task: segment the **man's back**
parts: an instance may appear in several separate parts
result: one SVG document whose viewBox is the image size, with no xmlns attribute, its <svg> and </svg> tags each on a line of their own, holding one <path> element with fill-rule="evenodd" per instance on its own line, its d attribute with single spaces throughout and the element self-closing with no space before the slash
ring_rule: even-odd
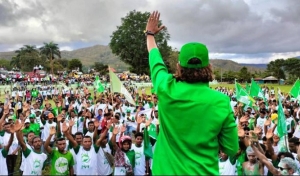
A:
<svg viewBox="0 0 300 176">
<path fill-rule="evenodd" d="M 191 84 L 184 82 L 178 82 L 169 75 L 169 79 L 165 81 L 160 85 L 157 93 L 159 100 L 160 132 L 157 142 L 154 157 L 153 174 L 194 174 L 201 175 L 206 174 L 218 175 L 218 160 L 219 142 L 222 147 L 223 151 L 233 156 L 238 149 L 236 124 L 235 124 L 232 110 L 229 103 L 229 99 L 226 95 L 210 89 L 207 83 L 197 83 Z M 236 136 L 236 140 L 231 138 Z"/>
</svg>

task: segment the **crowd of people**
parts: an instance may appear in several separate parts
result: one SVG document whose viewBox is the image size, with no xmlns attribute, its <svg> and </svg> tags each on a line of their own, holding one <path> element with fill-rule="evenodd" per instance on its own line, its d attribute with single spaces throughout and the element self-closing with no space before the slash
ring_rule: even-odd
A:
<svg viewBox="0 0 300 176">
<path fill-rule="evenodd" d="M 108 87 L 105 93 L 98 93 L 83 87 L 74 89 L 55 89 L 45 94 L 44 89 L 38 90 L 34 88 L 24 94 L 14 91 L 6 98 L 5 102 L 0 103 L 1 128 L 0 143 L 2 153 L 0 162 L 2 167 L 0 175 L 16 173 L 15 167 L 18 154 L 22 153 L 21 165 L 20 169 L 24 175 L 41 174 L 44 164 L 48 162 L 51 168 L 50 174 L 105 175 L 124 175 L 131 172 L 137 175 L 146 175 L 151 173 L 151 158 L 146 158 L 143 151 L 144 137 L 143 131 L 153 124 L 155 133 L 159 133 L 158 110 L 158 100 L 156 94 L 148 95 L 144 94 L 139 95 L 135 89 L 129 89 L 138 104 L 134 106 L 129 104 L 121 94 L 111 94 Z M 275 97 L 273 89 L 265 88 L 266 95 L 269 100 L 266 107 L 266 102 L 258 99 L 255 105 L 260 108 L 246 107 L 236 101 L 234 90 L 217 86 L 216 90 L 228 95 L 231 99 L 232 106 L 238 127 L 239 143 L 240 150 L 234 157 L 230 157 L 220 150 L 219 157 L 219 165 L 220 175 L 263 175 L 274 174 L 274 167 L 284 169 L 284 171 L 297 173 L 300 165 L 298 159 L 299 151 L 299 128 L 298 124 L 300 112 L 299 104 L 288 96 L 284 96 L 283 103 L 285 111 L 288 133 L 288 147 L 286 151 L 279 151 L 279 138 L 276 133 L 276 125 L 278 103 Z M 249 142 L 251 135 L 257 136 L 257 143 Z M 151 142 L 154 150 L 156 137 L 150 136 Z M 286 156 L 284 167 L 277 164 Z"/>
<path fill-rule="evenodd" d="M 83 86 L 74 90 L 66 86 L 61 89 L 54 88 L 53 91 L 48 91 L 49 94 L 44 93 L 43 87 L 40 89 L 33 88 L 25 93 L 20 90 L 13 90 L 10 95 L 6 95 L 5 102 L 0 103 L 1 128 L 0 143 L 2 153 L 0 162 L 3 166 L 0 170 L 1 175 L 11 175 L 16 172 L 15 168 L 18 154 L 21 152 L 22 157 L 20 170 L 26 175 L 41 175 L 43 167 L 48 162 L 51 166 L 50 175 L 69 175 L 67 174 L 87 175 L 123 175 L 133 173 L 136 175 L 142 175 L 149 174 L 149 164 L 150 158 L 146 159 L 143 150 L 143 131 L 150 126 L 158 124 L 157 99 L 155 96 L 143 94 L 139 96 L 134 89 L 129 89 L 134 97 L 137 103 L 136 105 L 130 105 L 121 94 L 111 94 L 107 88 L 103 93 L 94 92 Z"/>
</svg>

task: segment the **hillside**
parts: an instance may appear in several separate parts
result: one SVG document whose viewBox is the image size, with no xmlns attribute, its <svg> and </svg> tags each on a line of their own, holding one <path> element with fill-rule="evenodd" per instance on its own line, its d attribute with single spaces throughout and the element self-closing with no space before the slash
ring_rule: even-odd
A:
<svg viewBox="0 0 300 176">
<path fill-rule="evenodd" d="M 80 59 L 85 66 L 90 66 L 94 64 L 96 62 L 100 62 L 104 64 L 107 64 L 116 69 L 119 71 L 128 70 L 128 65 L 121 61 L 117 56 L 113 55 L 109 47 L 107 46 L 99 45 L 95 45 L 95 46 L 84 48 L 77 49 L 72 51 L 61 51 L 61 56 L 62 58 L 71 59 L 76 58 Z M 238 71 L 244 66 L 230 60 L 212 59 L 211 62 L 214 68 L 223 68 L 221 69 L 225 71 L 227 70 Z M 2 58 L 10 60 L 16 54 L 13 52 L 0 52 L 0 58 Z M 257 68 L 253 65 L 249 66 L 246 65 L 249 71 L 260 71 L 265 70 L 262 68 Z"/>
<path fill-rule="evenodd" d="M 234 71 L 238 71 L 245 65 L 240 65 L 239 63 L 229 60 L 215 59 L 211 59 L 210 61 L 211 65 L 212 63 L 213 69 L 221 69 L 222 67 L 222 71 L 226 71 L 230 70 Z M 252 66 L 244 66 L 247 67 L 248 71 L 253 72 L 258 71 L 256 72 L 264 71 L 264 69 L 263 68 L 259 68 Z"/>
<path fill-rule="evenodd" d="M 95 46 L 84 48 L 79 49 L 71 51 L 62 51 L 61 53 L 61 57 L 64 58 L 68 59 L 77 58 L 81 60 L 83 64 L 88 66 L 92 65 L 96 62 L 100 62 L 104 64 L 107 64 L 114 68 L 118 69 L 127 70 L 129 66 L 122 61 L 117 57 L 118 56 L 113 55 L 109 47 L 107 46 L 99 45 L 95 45 Z"/>
</svg>

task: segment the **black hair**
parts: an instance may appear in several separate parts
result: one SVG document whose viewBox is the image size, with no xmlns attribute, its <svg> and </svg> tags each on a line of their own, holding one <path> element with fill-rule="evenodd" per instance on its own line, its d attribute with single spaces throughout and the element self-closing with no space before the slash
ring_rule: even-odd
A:
<svg viewBox="0 0 300 176">
<path fill-rule="evenodd" d="M 29 137 L 27 136 L 31 133 L 36 134 L 32 131 L 29 131 L 26 135 L 27 139 Z"/>
<path fill-rule="evenodd" d="M 91 121 L 87 123 L 89 124 L 87 125 L 94 124 L 94 123 L 95 122 Z"/>
<path fill-rule="evenodd" d="M 83 137 L 84 136 L 82 132 L 77 132 L 73 135 L 75 136 L 80 135 Z"/>
<path fill-rule="evenodd" d="M 86 135 L 82 137 L 84 138 L 82 139 L 87 138 L 88 138 L 92 140 L 93 139 L 89 136 Z"/>
<path fill-rule="evenodd" d="M 290 143 L 299 144 L 299 138 L 295 137 L 293 137 L 289 139 L 288 142 Z"/>
<path fill-rule="evenodd" d="M 286 157 L 293 158 L 291 159 L 295 160 L 294 156 L 292 156 L 294 155 L 288 152 L 279 152 L 278 155 L 277 155 L 279 160 L 280 160 L 282 155 L 284 155 Z"/>
<path fill-rule="evenodd" d="M 116 114 L 115 115 L 114 117 L 118 120 L 120 120 L 120 115 Z"/>
<path fill-rule="evenodd" d="M 58 141 L 62 141 L 66 139 L 62 137 L 57 139 L 56 138 L 56 143 L 58 143 Z"/>
<path fill-rule="evenodd" d="M 135 132 L 135 136 L 134 134 L 135 138 L 139 137 L 139 136 L 143 138 L 143 133 L 139 132 L 137 132 L 136 134 Z"/>
<path fill-rule="evenodd" d="M 33 143 L 36 138 L 42 139 L 40 137 L 40 136 L 35 135 L 32 139 L 32 141 Z"/>
<path fill-rule="evenodd" d="M 105 113 L 104 116 L 110 116 L 112 114 L 108 113 Z"/>
</svg>

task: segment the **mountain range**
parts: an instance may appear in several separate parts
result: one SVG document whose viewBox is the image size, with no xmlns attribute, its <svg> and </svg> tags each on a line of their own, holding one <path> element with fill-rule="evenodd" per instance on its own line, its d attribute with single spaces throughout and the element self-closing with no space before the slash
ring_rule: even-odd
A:
<svg viewBox="0 0 300 176">
<path fill-rule="evenodd" d="M 80 59 L 84 66 L 91 66 L 96 62 L 100 62 L 104 64 L 108 64 L 110 66 L 114 68 L 118 71 L 122 71 L 126 70 L 130 67 L 122 61 L 116 55 L 112 54 L 111 50 L 109 46 L 99 45 L 95 45 L 95 46 L 77 49 L 72 51 L 61 51 L 61 57 L 67 59 L 73 59 L 75 58 Z M 252 72 L 257 71 L 263 71 L 267 68 L 267 64 L 240 64 L 236 62 L 230 60 L 216 59 L 211 59 L 211 65 L 212 63 L 214 69 L 221 69 L 225 71 L 227 70 L 238 71 L 244 66 L 248 68 L 248 70 Z M 0 59 L 5 59 L 10 60 L 12 57 L 16 55 L 13 51 L 11 52 L 0 52 Z M 297 57 L 300 59 L 300 56 Z"/>
</svg>

